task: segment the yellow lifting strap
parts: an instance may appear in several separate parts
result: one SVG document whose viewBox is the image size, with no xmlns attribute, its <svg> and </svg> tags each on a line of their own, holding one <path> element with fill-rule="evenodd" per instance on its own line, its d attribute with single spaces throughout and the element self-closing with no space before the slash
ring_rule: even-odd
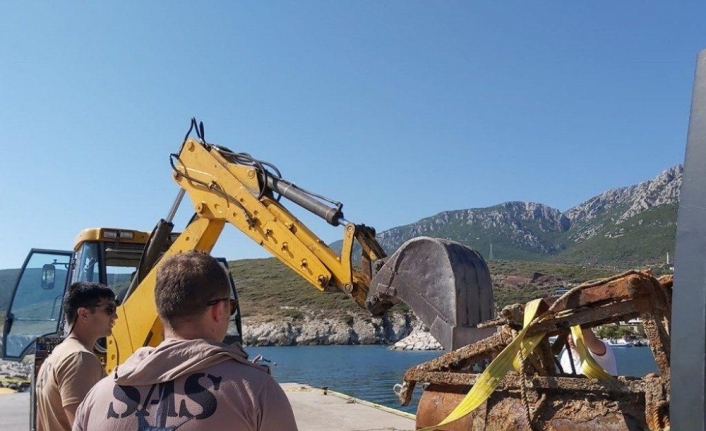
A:
<svg viewBox="0 0 706 431">
<path fill-rule="evenodd" d="M 527 358 L 543 338 L 545 333 L 537 334 L 524 339 L 542 301 L 541 297 L 526 304 L 524 314 L 523 328 L 512 341 L 490 364 L 480 376 L 469 392 L 453 411 L 437 425 L 420 429 L 416 431 L 431 431 L 460 419 L 469 414 L 487 400 L 511 368 L 520 369 L 522 357 Z M 579 355 L 581 358 L 582 370 L 586 376 L 593 378 L 612 378 L 609 374 L 602 369 L 588 352 L 579 325 L 571 328 Z M 544 313 L 537 319 L 538 323 L 550 313 Z"/>
<path fill-rule="evenodd" d="M 595 360 L 586 347 L 581 328 L 579 325 L 571 327 L 571 331 L 577 351 L 579 355 L 581 366 L 581 372 L 589 378 L 602 379 L 610 379 L 613 377 L 603 369 Z"/>
<path fill-rule="evenodd" d="M 544 336 L 544 333 L 539 333 L 521 342 L 521 352 L 516 353 L 513 363 L 513 368 L 519 372 L 521 368 L 523 358 L 527 358 Z M 542 301 L 541 299 L 536 299 L 526 304 L 524 312 L 523 325 L 523 330 L 528 328 L 533 320 Z"/>
</svg>

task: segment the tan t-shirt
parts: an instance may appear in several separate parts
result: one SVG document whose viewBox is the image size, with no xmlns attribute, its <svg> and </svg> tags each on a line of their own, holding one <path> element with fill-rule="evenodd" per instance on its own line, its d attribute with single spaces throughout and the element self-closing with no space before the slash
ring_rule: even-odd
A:
<svg viewBox="0 0 706 431">
<path fill-rule="evenodd" d="M 72 427 L 64 411 L 64 407 L 81 402 L 89 391 L 99 380 L 105 376 L 105 371 L 98 358 L 77 340 L 73 338 L 67 338 L 53 350 L 49 357 L 43 363 L 38 374 L 36 386 L 36 397 L 37 427 L 38 431 L 69 431 Z"/>
</svg>

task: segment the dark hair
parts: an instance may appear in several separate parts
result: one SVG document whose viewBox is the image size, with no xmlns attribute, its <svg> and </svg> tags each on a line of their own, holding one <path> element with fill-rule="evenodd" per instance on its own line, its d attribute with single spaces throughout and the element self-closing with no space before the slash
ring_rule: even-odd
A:
<svg viewBox="0 0 706 431">
<path fill-rule="evenodd" d="M 113 291 L 104 285 L 97 283 L 81 281 L 72 284 L 69 288 L 63 302 L 64 312 L 67 321 L 69 325 L 73 325 L 76 320 L 78 309 L 82 307 L 86 308 L 97 305 L 101 299 L 115 299 L 115 295 Z"/>
<path fill-rule="evenodd" d="M 179 323 L 201 314 L 205 311 L 207 301 L 230 295 L 230 286 L 229 279 L 224 267 L 217 260 L 206 253 L 195 251 L 188 251 L 167 257 L 158 269 L 155 288 L 155 298 L 158 315 L 166 323 L 173 328 L 178 327 Z"/>
</svg>

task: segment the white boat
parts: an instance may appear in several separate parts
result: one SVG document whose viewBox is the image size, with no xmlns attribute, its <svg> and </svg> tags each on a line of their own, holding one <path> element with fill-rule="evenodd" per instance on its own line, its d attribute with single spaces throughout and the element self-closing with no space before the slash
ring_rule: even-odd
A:
<svg viewBox="0 0 706 431">
<path fill-rule="evenodd" d="M 609 345 L 613 347 L 641 347 L 649 345 L 648 340 L 635 340 L 627 341 L 623 339 L 611 339 L 607 340 L 603 340 Z"/>
</svg>

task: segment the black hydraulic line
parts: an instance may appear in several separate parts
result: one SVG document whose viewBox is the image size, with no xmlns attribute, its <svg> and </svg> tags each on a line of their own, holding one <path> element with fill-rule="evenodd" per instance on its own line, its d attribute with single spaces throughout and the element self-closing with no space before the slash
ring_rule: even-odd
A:
<svg viewBox="0 0 706 431">
<path fill-rule="evenodd" d="M 693 92 L 682 183 L 680 191 L 680 199 L 677 226 L 672 316 L 670 374 L 671 378 L 670 419 L 672 430 L 706 431 L 706 425 L 706 192 L 706 103 L 706 49 L 698 54 Z"/>
</svg>

